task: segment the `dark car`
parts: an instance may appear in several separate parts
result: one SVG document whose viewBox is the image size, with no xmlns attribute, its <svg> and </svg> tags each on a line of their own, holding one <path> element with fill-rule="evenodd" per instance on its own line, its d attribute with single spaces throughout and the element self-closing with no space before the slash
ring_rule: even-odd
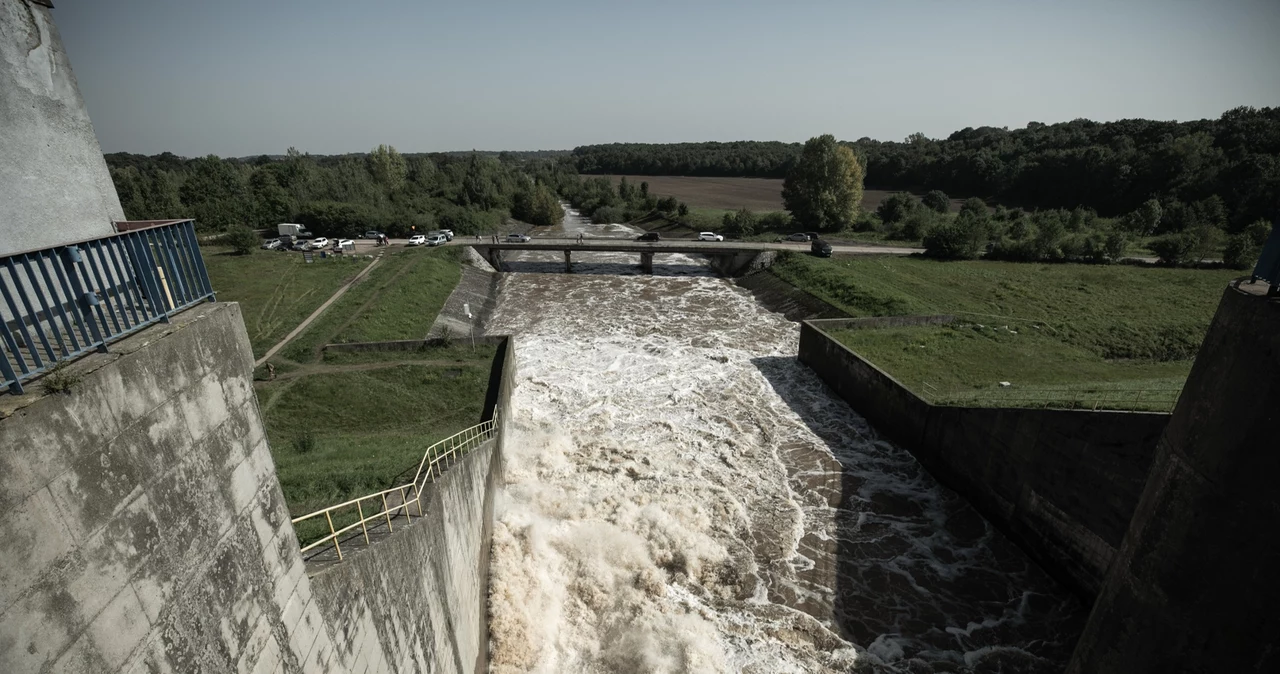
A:
<svg viewBox="0 0 1280 674">
<path fill-rule="evenodd" d="M 832 254 L 832 248 L 830 244 L 820 239 L 813 239 L 811 246 L 811 253 L 816 256 L 821 257 L 830 257 Z"/>
<path fill-rule="evenodd" d="M 660 241 L 661 239 L 659 232 L 647 232 L 642 234 L 635 239 L 638 241 Z"/>
</svg>

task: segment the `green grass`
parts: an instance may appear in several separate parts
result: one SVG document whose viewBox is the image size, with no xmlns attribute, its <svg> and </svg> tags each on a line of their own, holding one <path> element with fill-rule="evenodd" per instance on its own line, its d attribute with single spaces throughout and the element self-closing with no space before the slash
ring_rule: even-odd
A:
<svg viewBox="0 0 1280 674">
<path fill-rule="evenodd" d="M 294 516 L 355 497 L 395 486 L 404 472 L 416 468 L 428 445 L 480 422 L 493 348 L 462 353 L 449 364 L 403 364 L 404 354 L 383 354 L 389 362 L 380 369 L 332 369 L 287 380 L 260 384 L 258 392 L 281 485 L 291 512 Z M 308 448 L 300 441 L 310 435 L 315 446 Z"/>
<path fill-rule="evenodd" d="M 363 279 L 352 288 L 281 352 L 283 358 L 299 362 L 312 362 L 320 359 L 320 348 L 327 343 L 420 339 L 425 337 L 432 323 L 460 277 L 460 250 L 455 248 L 427 249 L 420 248 L 390 253 Z"/>
<path fill-rule="evenodd" d="M 366 258 L 314 258 L 314 263 L 306 264 L 300 254 L 257 250 L 246 256 L 231 255 L 229 248 L 205 245 L 202 251 L 211 282 L 219 301 L 239 302 L 255 357 L 260 356 L 309 315 L 369 262 Z"/>
<path fill-rule="evenodd" d="M 803 255 L 786 255 L 773 268 L 774 274 L 855 316 L 955 314 L 959 322 L 951 326 L 874 330 L 840 331 L 836 337 L 922 395 L 936 390 L 935 399 L 957 400 L 983 390 L 981 398 L 1000 402 L 1038 391 L 1054 404 L 1101 397 L 1087 392 L 1121 389 L 1178 389 L 1184 381 L 1227 282 L 1239 273 L 1228 270 L 1170 269 L 1121 265 L 1027 264 L 997 262 L 943 262 L 901 257 L 838 257 L 823 260 Z M 1014 382 L 1014 387 L 993 391 L 1000 381 Z M 1113 401 L 1104 406 L 1131 408 L 1133 404 Z M 1152 408 L 1139 400 L 1138 408 Z"/>
</svg>

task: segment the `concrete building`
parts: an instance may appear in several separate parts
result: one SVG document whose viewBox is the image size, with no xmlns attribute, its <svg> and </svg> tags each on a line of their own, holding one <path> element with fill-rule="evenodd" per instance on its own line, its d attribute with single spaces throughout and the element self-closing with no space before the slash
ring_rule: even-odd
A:
<svg viewBox="0 0 1280 674">
<path fill-rule="evenodd" d="M 49 7 L 52 3 L 33 0 L 0 0 L 0 205 L 5 230 L 0 238 L 0 256 L 108 235 L 114 231 L 112 223 L 125 217 Z"/>
</svg>

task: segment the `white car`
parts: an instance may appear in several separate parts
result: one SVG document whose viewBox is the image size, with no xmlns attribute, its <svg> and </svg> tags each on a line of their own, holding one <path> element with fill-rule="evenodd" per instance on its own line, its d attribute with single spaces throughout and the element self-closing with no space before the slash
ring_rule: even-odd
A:
<svg viewBox="0 0 1280 674">
<path fill-rule="evenodd" d="M 530 237 L 526 235 L 517 233 L 509 233 L 506 238 L 506 241 L 510 243 L 526 243 L 530 241 Z"/>
<path fill-rule="evenodd" d="M 354 249 L 354 241 L 350 239 L 338 239 L 335 245 L 335 249 L 341 250 L 349 248 Z"/>
<path fill-rule="evenodd" d="M 420 246 L 426 244 L 426 239 L 425 235 L 414 235 L 409 238 L 407 245 L 410 246 Z"/>
<path fill-rule="evenodd" d="M 330 244 L 330 240 L 324 237 L 314 238 L 310 243 L 310 247 L 314 250 L 318 250 L 322 249 L 326 247 Z"/>
<path fill-rule="evenodd" d="M 718 235 L 712 232 L 700 232 L 697 238 L 700 241 L 723 242 L 724 239 L 722 235 Z"/>
<path fill-rule="evenodd" d="M 275 239 L 270 239 L 266 240 L 261 244 L 261 248 L 265 250 L 273 250 L 281 248 L 282 242 L 277 238 Z"/>
<path fill-rule="evenodd" d="M 435 246 L 445 245 L 448 240 L 445 235 L 441 233 L 437 233 L 427 237 L 426 240 L 426 245 L 434 247 Z"/>
<path fill-rule="evenodd" d="M 452 241 L 454 238 L 454 233 L 449 229 L 442 229 L 438 231 L 446 237 L 447 241 Z"/>
</svg>

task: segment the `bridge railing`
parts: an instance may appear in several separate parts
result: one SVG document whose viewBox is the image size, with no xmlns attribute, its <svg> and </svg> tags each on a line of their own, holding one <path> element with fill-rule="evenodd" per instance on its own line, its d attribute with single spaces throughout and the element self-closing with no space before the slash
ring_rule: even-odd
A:
<svg viewBox="0 0 1280 674">
<path fill-rule="evenodd" d="M 297 517 L 292 521 L 304 554 L 322 546 L 331 545 L 339 560 L 343 559 L 342 538 L 359 530 L 366 546 L 370 543 L 369 529 L 384 524 L 389 534 L 394 530 L 393 520 L 403 517 L 406 523 L 411 522 L 415 512 L 418 517 L 423 515 L 421 496 L 426 485 L 441 476 L 451 466 L 468 453 L 495 436 L 497 419 L 496 417 L 459 432 L 428 447 L 412 480 L 403 484 L 362 496 Z"/>
<path fill-rule="evenodd" d="M 0 257 L 0 384 L 16 395 L 23 392 L 23 383 L 89 351 L 105 351 L 110 343 L 157 322 L 167 322 L 171 315 L 203 301 L 213 301 L 214 297 L 191 219 L 70 244 Z"/>
</svg>

